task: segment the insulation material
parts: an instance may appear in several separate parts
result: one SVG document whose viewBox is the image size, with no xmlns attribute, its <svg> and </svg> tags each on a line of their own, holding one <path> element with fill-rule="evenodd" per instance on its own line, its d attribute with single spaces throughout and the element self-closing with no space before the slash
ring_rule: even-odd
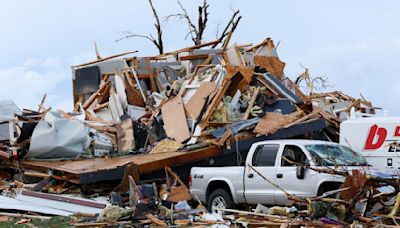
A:
<svg viewBox="0 0 400 228">
<path fill-rule="evenodd" d="M 91 140 L 84 125 L 80 121 L 65 119 L 61 117 L 60 113 L 54 112 L 48 112 L 42 120 L 38 123 L 33 132 L 29 151 L 26 155 L 27 158 L 68 158 L 75 157 L 86 152 L 90 144 Z"/>
<path fill-rule="evenodd" d="M 190 138 L 190 134 L 187 122 L 182 99 L 181 95 L 178 95 L 171 99 L 163 105 L 162 104 L 161 110 L 163 117 L 164 124 L 164 128 L 168 137 L 172 138 L 181 143 Z"/>
</svg>

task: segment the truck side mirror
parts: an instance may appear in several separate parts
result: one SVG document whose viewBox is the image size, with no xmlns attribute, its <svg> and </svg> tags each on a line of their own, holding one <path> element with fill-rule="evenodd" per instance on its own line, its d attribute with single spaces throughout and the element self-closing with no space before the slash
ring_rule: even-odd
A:
<svg viewBox="0 0 400 228">
<path fill-rule="evenodd" d="M 301 166 L 297 166 L 296 169 L 296 175 L 298 179 L 304 179 L 305 175 L 306 168 L 305 170 L 305 168 Z"/>
</svg>

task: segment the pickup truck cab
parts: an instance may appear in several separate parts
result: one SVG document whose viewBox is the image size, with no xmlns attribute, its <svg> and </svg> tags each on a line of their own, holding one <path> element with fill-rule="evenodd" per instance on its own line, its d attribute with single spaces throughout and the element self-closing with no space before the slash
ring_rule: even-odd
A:
<svg viewBox="0 0 400 228">
<path fill-rule="evenodd" d="M 301 197 L 313 197 L 338 188 L 344 180 L 342 176 L 320 173 L 304 166 L 309 167 L 349 170 L 368 166 L 365 159 L 359 154 L 353 151 L 349 148 L 338 144 L 324 141 L 308 140 L 270 140 L 254 143 L 251 147 L 248 153 L 244 166 L 218 167 L 193 167 L 191 170 L 190 183 L 190 190 L 193 197 L 198 199 L 207 205 L 209 210 L 215 207 L 231 208 L 238 204 L 255 204 L 260 203 L 270 205 L 284 205 L 289 203 L 285 193 L 264 179 L 252 169 L 249 167 L 249 163 L 262 175 L 271 182 L 275 184 L 289 193 Z"/>
</svg>

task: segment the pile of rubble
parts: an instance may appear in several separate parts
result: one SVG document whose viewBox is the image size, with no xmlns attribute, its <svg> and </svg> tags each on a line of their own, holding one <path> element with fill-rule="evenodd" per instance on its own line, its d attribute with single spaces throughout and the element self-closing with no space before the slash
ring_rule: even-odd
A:
<svg viewBox="0 0 400 228">
<path fill-rule="evenodd" d="M 73 67 L 73 93 L 75 105 L 74 112 L 69 113 L 45 109 L 41 103 L 38 111 L 23 110 L 10 120 L 8 141 L 2 141 L 2 155 L 5 160 L 27 158 L 53 159 L 89 156 L 102 157 L 114 154 L 141 153 L 161 153 L 191 150 L 211 145 L 224 146 L 230 150 L 234 138 L 244 141 L 248 139 L 278 138 L 315 138 L 338 142 L 338 128 L 340 121 L 348 119 L 352 109 L 357 113 L 374 114 L 376 109 L 368 102 L 363 99 L 355 99 L 340 92 L 306 95 L 283 73 L 285 63 L 278 58 L 275 45 L 270 38 L 257 45 L 246 44 L 216 49 L 199 49 L 216 43 L 212 42 L 153 57 L 140 57 L 122 58 L 118 55 Z M 283 130 L 300 126 L 301 131 L 291 131 L 287 134 Z"/>
<path fill-rule="evenodd" d="M 0 196 L 1 208 L 10 210 L 29 211 L 28 215 L 5 212 L 0 212 L 0 218 L 17 218 L 14 222 L 21 224 L 29 223 L 36 224 L 41 220 L 48 221 L 51 225 L 56 215 L 67 217 L 66 224 L 78 227 L 141 227 L 145 226 L 154 227 L 185 226 L 242 227 L 257 227 L 261 226 L 274 227 L 290 226 L 297 227 L 393 227 L 397 224 L 400 201 L 399 184 L 397 176 L 392 176 L 370 170 L 339 171 L 335 169 L 321 169 L 317 171 L 344 176 L 345 180 L 339 189 L 326 192 L 321 196 L 310 198 L 302 198 L 286 193 L 288 198 L 294 203 L 284 206 L 275 206 L 269 207 L 259 204 L 253 208 L 234 209 L 214 208 L 214 212 L 209 212 L 201 203 L 191 197 L 188 189 L 175 172 L 166 166 L 165 171 L 166 178 L 164 184 L 158 186 L 154 183 L 138 184 L 133 176 L 127 175 L 118 187 L 106 197 L 95 194 L 91 196 L 81 196 L 79 190 L 63 185 L 55 185 L 52 180 L 46 179 L 36 184 L 24 184 L 17 181 L 11 182 L 7 185 L 2 185 L 2 195 Z M 255 168 L 251 167 L 260 175 Z"/>
<path fill-rule="evenodd" d="M 353 115 L 374 115 L 377 108 L 363 98 L 357 99 L 339 92 L 306 95 L 283 72 L 285 65 L 279 58 L 273 41 L 268 38 L 259 44 L 225 45 L 221 48 L 206 49 L 220 41 L 215 41 L 151 57 L 121 57 L 135 52 L 112 56 L 72 67 L 74 110 L 69 112 L 44 108 L 45 96 L 37 111 L 17 108 L 11 101 L 4 101 L 0 108 L 0 156 L 3 161 L 1 165 L 13 174 L 24 176 L 21 181 L 26 181 L 28 177 L 43 178 L 38 184 L 30 185 L 13 179 L 12 175 L 0 176 L 9 182 L 0 183 L 3 193 L 0 205 L 1 209 L 32 211 L 44 214 L 68 216 L 75 214 L 90 214 L 89 218 L 77 221 L 75 225 L 104 225 L 125 223 L 166 225 L 230 225 L 234 224 L 251 225 L 276 225 L 282 223 L 297 225 L 321 226 L 321 221 L 315 223 L 313 219 L 326 218 L 340 225 L 349 224 L 347 212 L 358 209 L 366 223 L 378 212 L 386 213 L 395 193 L 383 193 L 375 189 L 385 184 L 394 185 L 381 179 L 371 179 L 365 176 L 363 183 L 347 181 L 344 188 L 338 191 L 342 196 L 342 200 L 322 198 L 297 200 L 296 204 L 309 205 L 309 212 L 300 211 L 301 207 L 287 208 L 259 208 L 256 212 L 225 210 L 224 214 L 208 213 L 197 201 L 192 199 L 184 182 L 168 166 L 175 168 L 219 156 L 227 156 L 238 153 L 246 153 L 253 142 L 271 139 L 295 138 L 339 141 L 339 123 Z M 111 193 L 109 199 L 88 200 L 76 195 L 85 193 L 84 186 L 73 185 L 123 179 L 117 188 L 98 187 L 102 195 Z M 166 179 L 150 184 L 135 184 L 143 182 L 142 174 L 152 174 L 165 168 Z M 398 206 L 397 202 L 391 214 L 396 215 Z M 75 194 L 75 196 L 57 196 L 53 194 Z M 187 178 L 187 172 L 178 174 L 183 179 Z M 371 210 L 377 203 L 384 206 Z M 335 205 L 339 207 L 340 214 L 331 211 L 337 209 Z M 94 188 L 90 187 L 90 193 L 94 195 Z M 223 159 L 226 165 L 232 162 Z"/>
</svg>

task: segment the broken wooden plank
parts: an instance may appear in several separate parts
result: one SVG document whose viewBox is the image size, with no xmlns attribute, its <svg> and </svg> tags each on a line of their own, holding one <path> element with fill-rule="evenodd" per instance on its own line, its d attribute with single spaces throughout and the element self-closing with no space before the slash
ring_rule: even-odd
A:
<svg viewBox="0 0 400 228">
<path fill-rule="evenodd" d="M 206 127 L 211 116 L 214 112 L 221 100 L 222 100 L 223 96 L 226 92 L 231 83 L 231 81 L 224 81 L 223 85 L 219 89 L 217 93 L 214 97 L 211 103 L 208 107 L 199 125 L 202 128 Z"/>
<path fill-rule="evenodd" d="M 97 63 L 111 59 L 130 54 L 136 53 L 139 51 L 129 51 L 131 52 L 127 52 L 123 53 L 110 56 L 102 58 L 103 59 L 100 59 L 93 61 L 78 65 L 73 66 L 73 68 L 76 68 L 86 66 L 92 64 Z"/>
<path fill-rule="evenodd" d="M 106 86 L 112 82 L 110 81 L 106 81 L 108 82 L 104 82 L 97 91 L 98 92 L 93 93 L 83 105 L 83 109 L 85 109 L 85 110 L 90 107 L 91 104 L 95 101 L 97 97 L 102 96 L 100 95 L 106 91 L 104 90 L 108 87 Z"/>
<path fill-rule="evenodd" d="M 250 112 L 254 105 L 256 99 L 259 93 L 260 87 L 256 87 L 256 88 L 252 96 L 250 102 L 249 100 L 248 106 L 244 115 L 243 116 L 242 120 L 247 120 L 249 116 Z"/>
<path fill-rule="evenodd" d="M 190 138 L 190 134 L 187 122 L 183 104 L 182 98 L 180 94 L 171 99 L 161 106 L 161 111 L 163 116 L 164 128 L 168 137 L 172 138 L 181 143 Z"/>
<path fill-rule="evenodd" d="M 216 90 L 217 86 L 218 85 L 214 82 L 203 82 L 200 86 L 196 91 L 194 95 L 193 95 L 185 106 L 186 113 L 188 114 L 188 117 L 194 120 L 198 118 L 205 104 L 206 100 L 207 97 Z"/>
<path fill-rule="evenodd" d="M 179 57 L 180 62 L 181 61 L 190 60 L 207 59 L 209 56 L 209 54 L 196 54 L 198 55 L 193 55 L 183 56 Z"/>
</svg>

